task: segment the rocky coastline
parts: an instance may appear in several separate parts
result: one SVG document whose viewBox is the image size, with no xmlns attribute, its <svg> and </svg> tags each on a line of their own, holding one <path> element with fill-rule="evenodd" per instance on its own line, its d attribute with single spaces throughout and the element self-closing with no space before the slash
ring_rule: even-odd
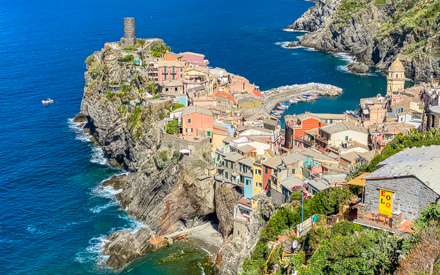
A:
<svg viewBox="0 0 440 275">
<path fill-rule="evenodd" d="M 294 47 L 301 46 L 329 52 L 345 52 L 356 58 L 356 63 L 351 65 L 349 69 L 355 73 L 367 73 L 369 66 L 374 66 L 380 71 L 385 72 L 392 62 L 398 57 L 404 65 L 406 77 L 418 81 L 427 81 L 434 77 L 440 77 L 439 32 L 431 30 L 429 25 L 435 18 L 422 18 L 420 9 L 432 10 L 431 3 L 425 5 L 421 2 L 407 8 L 405 4 L 394 2 L 386 2 L 378 5 L 375 1 L 361 0 L 355 5 L 347 0 L 320 0 L 291 25 L 287 26 L 285 30 L 302 31 L 307 32 L 298 42 L 292 43 L 287 47 Z M 426 23 L 416 28 L 410 25 L 411 20 Z M 407 11 L 404 16 L 397 17 L 392 15 L 403 11 Z"/>
</svg>

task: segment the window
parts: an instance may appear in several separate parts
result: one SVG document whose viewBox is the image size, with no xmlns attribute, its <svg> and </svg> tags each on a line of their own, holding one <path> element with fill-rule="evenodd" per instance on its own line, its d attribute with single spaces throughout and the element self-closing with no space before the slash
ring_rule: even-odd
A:
<svg viewBox="0 0 440 275">
<path fill-rule="evenodd" d="M 183 76 L 184 75 L 180 74 L 180 78 L 183 78 Z"/>
<path fill-rule="evenodd" d="M 164 71 L 165 75 L 167 71 L 167 68 L 168 67 L 164 66 Z"/>
<path fill-rule="evenodd" d="M 234 163 L 233 162 L 229 163 L 231 164 L 230 167 L 232 169 L 234 169 Z"/>
<path fill-rule="evenodd" d="M 192 128 L 188 128 L 187 127 L 186 132 L 192 132 Z"/>
<path fill-rule="evenodd" d="M 345 136 L 345 140 L 348 141 L 348 136 Z"/>
<path fill-rule="evenodd" d="M 258 175 L 261 175 L 261 170 L 259 169 L 255 169 L 255 173 Z"/>
<path fill-rule="evenodd" d="M 180 68 L 180 72 L 183 72 L 183 68 Z"/>
<path fill-rule="evenodd" d="M 189 117 L 187 120 L 187 123 L 191 123 L 191 119 Z"/>
<path fill-rule="evenodd" d="M 164 80 L 167 80 L 167 76 L 168 75 L 164 74 Z"/>
<path fill-rule="evenodd" d="M 211 134 L 211 132 L 209 131 L 207 131 L 207 136 L 210 136 Z"/>
<path fill-rule="evenodd" d="M 292 174 L 295 174 L 295 169 L 292 169 Z"/>
<path fill-rule="evenodd" d="M 262 183 L 261 182 L 257 182 L 257 186 L 262 187 Z"/>
<path fill-rule="evenodd" d="M 226 173 L 225 171 L 225 178 L 228 179 L 229 177 L 227 176 L 229 176 L 227 171 Z"/>
<path fill-rule="evenodd" d="M 265 167 L 265 172 L 267 175 L 268 171 L 268 167 Z"/>
<path fill-rule="evenodd" d="M 268 184 L 270 187 L 271 183 L 271 180 L 268 180 Z"/>
</svg>

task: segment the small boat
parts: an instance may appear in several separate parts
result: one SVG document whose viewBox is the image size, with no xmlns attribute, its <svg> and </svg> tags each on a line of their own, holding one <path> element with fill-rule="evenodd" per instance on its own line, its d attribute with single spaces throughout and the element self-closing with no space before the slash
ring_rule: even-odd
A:
<svg viewBox="0 0 440 275">
<path fill-rule="evenodd" d="M 181 240 L 187 237 L 187 234 L 183 234 L 179 236 L 175 239 L 177 240 Z"/>
<path fill-rule="evenodd" d="M 42 100 L 42 104 L 45 105 L 51 104 L 55 102 L 51 99 L 49 98 L 46 100 Z"/>
<path fill-rule="evenodd" d="M 279 106 L 278 107 L 282 109 L 287 109 L 289 106 L 283 104 L 279 104 Z"/>
</svg>

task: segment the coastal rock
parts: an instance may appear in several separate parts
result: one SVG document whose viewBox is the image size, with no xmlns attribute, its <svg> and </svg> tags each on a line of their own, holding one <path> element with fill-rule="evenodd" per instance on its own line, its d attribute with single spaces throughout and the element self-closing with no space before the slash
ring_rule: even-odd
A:
<svg viewBox="0 0 440 275">
<path fill-rule="evenodd" d="M 87 116 L 83 115 L 85 114 L 80 113 L 78 114 L 73 118 L 73 122 L 80 123 L 87 122 Z"/>
<path fill-rule="evenodd" d="M 136 259 L 137 259 L 151 251 L 152 251 L 153 247 L 149 241 L 152 237 L 152 233 L 150 229 L 146 227 L 141 227 L 136 233 L 132 234 L 129 230 L 117 231 L 111 233 L 108 237 L 107 242 L 104 248 L 103 254 L 109 256 L 106 264 L 115 270 L 119 270 L 126 266 L 127 263 L 131 262 Z"/>
<path fill-rule="evenodd" d="M 251 215 L 251 222 L 248 226 L 248 233 L 245 239 L 240 238 L 234 239 L 231 235 L 225 244 L 221 248 L 217 256 L 216 265 L 216 273 L 223 275 L 232 275 L 241 274 L 242 270 L 241 265 L 243 261 L 244 257 L 248 256 L 253 250 L 259 239 L 260 233 L 274 212 L 275 208 L 270 202 L 269 198 L 260 196 L 258 200 L 258 205 Z"/>
<path fill-rule="evenodd" d="M 369 71 L 369 66 L 363 63 L 357 62 L 351 64 L 347 67 L 352 73 L 361 74 L 368 73 Z"/>
<path fill-rule="evenodd" d="M 116 190 L 118 190 L 122 189 L 125 185 L 127 181 L 127 175 L 124 174 L 124 175 L 115 176 L 107 180 L 102 183 L 103 186 L 110 186 L 112 187 Z"/>
<path fill-rule="evenodd" d="M 236 203 L 240 197 L 241 194 L 232 186 L 229 184 L 224 184 L 215 190 L 215 198 L 216 214 L 219 221 L 219 229 L 225 239 L 232 233 L 234 223 L 233 218 L 234 220 L 234 208 Z"/>
<path fill-rule="evenodd" d="M 291 48 L 289 49 L 295 48 L 299 46 L 300 46 L 298 42 L 296 41 L 292 41 L 294 42 L 290 42 L 286 47 L 287 48 Z"/>
<path fill-rule="evenodd" d="M 76 119 L 87 120 L 86 128 L 92 136 L 91 140 L 100 147 L 111 166 L 121 168 L 129 171 L 128 175 L 118 176 L 102 184 L 123 190 L 116 195 L 127 214 L 146 224 L 134 234 L 126 230 L 114 232 L 108 236 L 104 253 L 110 257 L 105 264 L 119 270 L 134 260 L 151 251 L 150 239 L 197 226 L 211 218 L 215 211 L 214 200 L 214 183 L 212 178 L 200 176 L 206 165 L 203 155 L 212 152 L 208 142 L 190 143 L 163 133 L 164 123 L 163 119 L 167 114 L 172 100 L 165 101 L 151 108 L 132 102 L 140 102 L 141 91 L 146 90 L 148 75 L 147 70 L 141 70 L 134 64 L 121 62 L 122 52 L 115 46 L 106 46 L 99 54 L 88 57 L 86 61 L 88 70 L 85 74 L 86 85 L 80 111 Z M 191 148 L 192 156 L 180 157 L 178 151 L 182 148 Z"/>
<path fill-rule="evenodd" d="M 416 28 L 411 27 L 410 22 L 418 19 L 416 14 L 422 14 L 419 10 L 437 10 L 433 3 L 429 2 L 425 4 L 421 1 L 407 7 L 400 2 L 390 1 L 379 3 L 372 1 L 360 1 L 359 5 L 353 5 L 344 0 L 320 0 L 291 25 L 286 28 L 309 32 L 300 39 L 299 44 L 303 46 L 331 52 L 345 52 L 355 56 L 358 61 L 368 65 L 374 65 L 385 73 L 391 64 L 398 56 L 404 65 L 406 76 L 418 81 L 426 81 L 433 77 L 440 77 L 440 57 L 438 53 L 440 46 L 439 34 L 436 29 L 432 27 L 432 21 Z M 420 20 L 429 22 L 436 19 L 427 17 Z M 402 13 L 406 11 L 404 15 L 397 19 L 392 16 Z M 414 10 L 409 13 L 409 9 Z"/>
</svg>

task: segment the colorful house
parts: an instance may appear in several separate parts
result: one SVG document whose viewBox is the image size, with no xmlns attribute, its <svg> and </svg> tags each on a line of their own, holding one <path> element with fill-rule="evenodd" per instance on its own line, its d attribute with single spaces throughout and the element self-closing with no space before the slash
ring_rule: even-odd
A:
<svg viewBox="0 0 440 275">
<path fill-rule="evenodd" d="M 163 57 L 164 57 L 164 60 L 169 61 L 182 61 L 182 54 L 178 54 L 170 52 L 166 52 L 168 53 L 165 53 Z"/>
<path fill-rule="evenodd" d="M 244 198 L 249 199 L 253 197 L 253 173 L 252 175 L 253 169 L 253 159 L 251 158 L 247 158 L 245 159 L 241 159 L 239 162 L 239 169 L 240 181 L 243 185 L 244 193 L 243 191 L 244 197 Z"/>
<path fill-rule="evenodd" d="M 319 118 L 315 117 L 309 113 L 299 114 L 301 115 L 291 116 L 286 116 L 285 119 L 286 123 L 285 124 L 285 147 L 289 149 L 296 147 L 303 147 L 306 139 L 305 131 L 325 126 L 326 124 L 322 123 Z"/>
<path fill-rule="evenodd" d="M 182 60 L 186 62 L 204 66 L 208 66 L 209 65 L 209 61 L 205 59 L 205 55 L 191 52 L 180 53 L 181 57 L 182 55 Z"/>
<path fill-rule="evenodd" d="M 254 195 L 259 193 L 263 191 L 263 165 L 262 167 L 263 158 L 261 157 L 257 157 L 253 164 L 253 193 Z"/>
<path fill-rule="evenodd" d="M 257 108 L 262 108 L 263 104 L 263 102 L 261 99 L 250 97 L 244 97 L 246 98 L 241 98 L 236 100 L 236 104 L 238 108 L 242 109 L 243 108 L 254 108 L 259 107 Z"/>
<path fill-rule="evenodd" d="M 158 81 L 161 82 L 168 80 L 173 80 L 184 81 L 185 65 L 183 62 L 175 61 L 168 61 L 162 60 L 157 62 L 157 67 Z"/>
<path fill-rule="evenodd" d="M 188 136 L 188 135 L 195 136 L 208 136 L 208 137 L 212 136 L 214 118 L 212 112 L 209 110 L 195 106 L 190 106 L 188 107 L 184 107 L 182 113 L 182 125 L 183 135 Z"/>
<path fill-rule="evenodd" d="M 271 186 L 273 185 L 274 181 L 277 181 L 277 168 L 282 162 L 281 158 L 279 156 L 275 156 L 275 157 L 270 158 L 263 162 L 263 189 L 269 191 L 271 190 Z"/>
</svg>

